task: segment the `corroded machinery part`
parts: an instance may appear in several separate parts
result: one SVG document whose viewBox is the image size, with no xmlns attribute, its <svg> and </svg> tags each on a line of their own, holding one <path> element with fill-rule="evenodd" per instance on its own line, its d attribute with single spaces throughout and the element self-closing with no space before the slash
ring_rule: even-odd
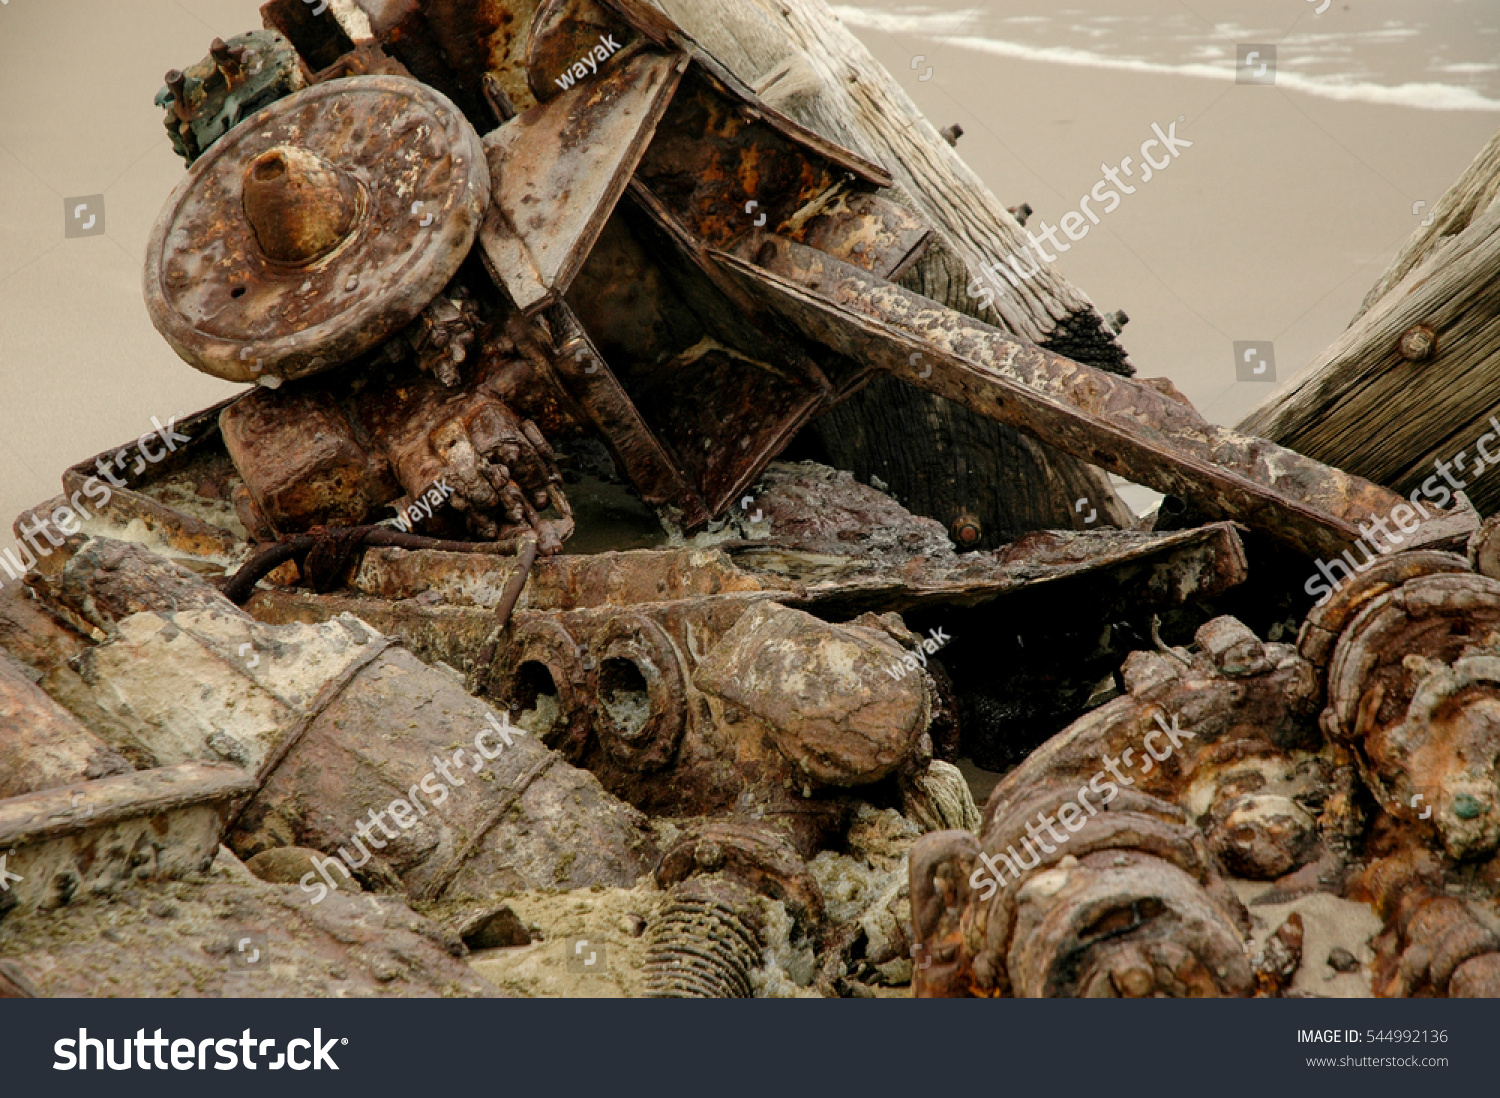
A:
<svg viewBox="0 0 1500 1098">
<path fill-rule="evenodd" d="M 482 388 L 450 390 L 433 379 L 421 378 L 399 383 L 375 384 L 339 399 L 331 390 L 312 385 L 293 391 L 255 390 L 224 409 L 219 418 L 225 444 L 244 482 L 244 494 L 235 500 L 247 529 L 286 535 L 318 525 L 347 526 L 384 516 L 379 509 L 387 505 L 399 511 L 407 528 L 420 525 L 425 533 L 462 532 L 493 542 L 533 532 L 543 553 L 556 553 L 574 528 L 553 452 L 533 422 L 520 418 L 497 397 Z M 557 517 L 542 517 L 550 507 Z"/>
<path fill-rule="evenodd" d="M 165 84 L 157 94 L 155 104 L 166 111 L 165 123 L 175 150 L 190 166 L 200 155 L 240 121 L 273 102 L 304 87 L 307 81 L 295 49 L 283 36 L 269 29 L 231 37 L 227 42 L 215 38 L 207 57 L 186 69 L 167 72 Z"/>
<path fill-rule="evenodd" d="M 832 625 L 803 612 L 767 601 L 749 609 L 699 667 L 693 680 L 701 689 L 742 710 L 764 725 L 769 741 L 808 778 L 822 785 L 853 786 L 880 780 L 909 757 L 930 719 L 931 709 L 925 678 L 915 674 L 898 677 L 886 673 L 888 667 L 900 664 L 904 652 L 879 631 L 862 626 Z"/>
<path fill-rule="evenodd" d="M 654 846 L 641 814 L 608 794 L 590 774 L 577 770 L 467 694 L 457 677 L 423 663 L 350 616 L 317 626 L 267 626 L 210 610 L 169 615 L 139 614 L 121 621 L 115 639 L 84 654 L 80 672 L 121 739 L 144 761 L 158 765 L 193 760 L 229 761 L 256 775 L 260 787 L 226 841 L 246 859 L 268 848 L 298 845 L 330 855 L 307 889 L 353 887 L 351 877 L 428 901 L 453 891 L 632 884 L 655 860 Z"/>
<path fill-rule="evenodd" d="M 595 714 L 597 660 L 583 649 L 563 624 L 552 617 L 535 616 L 510 625 L 506 645 L 500 650 L 492 667 L 478 669 L 482 679 L 476 683 L 475 693 L 486 696 L 495 689 L 497 699 L 518 716 L 516 723 L 573 763 L 578 763 L 587 747 Z"/>
<path fill-rule="evenodd" d="M 1272 755 L 1320 747 L 1314 718 L 1322 695 L 1314 668 L 1287 645 L 1260 642 L 1245 626 L 1235 620 L 1221 617 L 1199 628 L 1195 653 L 1173 650 L 1132 652 L 1120 672 L 1128 693 L 1097 707 L 1046 742 L 998 784 L 983 812 L 985 824 L 1006 814 L 1038 784 L 1071 781 L 1076 789 L 1101 773 L 1101 760 L 1112 757 L 1134 788 L 1176 801 L 1186 796 L 1203 767 L 1259 754 Z M 1207 812 L 1213 801 L 1211 784 L 1208 798 L 1192 805 L 1196 814 Z"/>
<path fill-rule="evenodd" d="M 348 238 L 366 200 L 356 179 L 313 151 L 292 145 L 276 145 L 254 157 L 244 168 L 241 181 L 241 204 L 259 249 L 266 259 L 285 266 L 304 267 L 322 258 Z"/>
<path fill-rule="evenodd" d="M 489 169 L 477 134 L 447 97 L 416 81 L 392 76 L 364 76 L 319 83 L 275 102 L 216 142 L 192 167 L 160 215 L 147 250 L 143 288 L 152 322 L 178 353 L 198 370 L 237 382 L 299 378 L 340 365 L 373 348 L 414 320 L 456 274 L 475 237 L 489 196 Z"/>
<path fill-rule="evenodd" d="M 1199 754 L 1192 781 L 1178 800 L 1203 829 L 1211 851 L 1230 875 L 1251 880 L 1277 880 L 1314 859 L 1320 851 L 1322 812 L 1334 794 L 1336 779 L 1334 768 L 1320 756 L 1305 752 L 1282 752 L 1238 740 L 1210 746 Z"/>
<path fill-rule="evenodd" d="M 1315 755 L 1321 746 L 1314 717 L 1322 696 L 1316 670 L 1287 645 L 1263 643 L 1239 620 L 1221 616 L 1199 627 L 1192 653 L 1170 650 L 1131 653 L 1120 673 L 1128 692 L 1087 714 L 1039 748 L 997 786 L 984 812 L 985 825 L 1014 811 L 1040 785 L 1071 781 L 1077 789 L 1106 776 L 1102 760 L 1110 760 L 1119 770 L 1109 780 L 1160 796 L 1183 807 L 1202 829 L 1214 854 L 1238 875 L 1266 881 L 1279 878 L 1313 862 L 1321 865 L 1330 846 L 1342 851 L 1341 842 L 1327 840 L 1323 832 L 1346 822 L 1336 813 L 1325 820 L 1324 805 L 1334 802 L 1335 769 Z"/>
<path fill-rule="evenodd" d="M 1385 813 L 1416 828 L 1434 828 L 1449 856 L 1459 860 L 1488 856 L 1500 845 L 1500 621 L 1500 582 L 1468 572 L 1452 572 L 1412 578 L 1368 601 L 1341 634 L 1328 668 L 1328 705 L 1321 720 L 1329 737 L 1355 747 L 1366 783 Z"/>
<path fill-rule="evenodd" d="M 718 821 L 697 826 L 664 853 L 654 875 L 659 888 L 667 889 L 698 876 L 717 875 L 751 892 L 785 903 L 790 914 L 809 929 L 816 929 L 823 921 L 826 903 L 820 886 L 789 839 L 766 826 L 737 821 Z"/>
<path fill-rule="evenodd" d="M 645 981 L 652 996 L 666 998 L 750 998 L 754 994 L 750 974 L 762 964 L 757 898 L 752 894 L 723 880 L 695 878 L 678 886 L 648 931 L 650 938 Z"/>
<path fill-rule="evenodd" d="M 315 525 L 348 526 L 362 522 L 378 504 L 397 497 L 401 490 L 386 459 L 362 445 L 333 395 L 317 387 L 279 393 L 256 389 L 220 412 L 219 425 L 230 456 L 241 475 L 244 491 L 236 496 L 236 507 L 247 530 L 276 537 Z"/>
<path fill-rule="evenodd" d="M 1355 883 L 1357 892 L 1385 921 L 1384 931 L 1371 943 L 1375 948 L 1374 991 L 1382 997 L 1443 996 L 1458 998 L 1500 996 L 1500 941 L 1487 920 L 1477 916 L 1464 896 L 1451 894 L 1438 856 L 1414 841 L 1411 831 L 1387 819 L 1378 826 L 1370 844 L 1381 851 Z"/>
<path fill-rule="evenodd" d="M 1248 995 L 1252 979 L 1244 948 L 1247 919 L 1222 878 L 1200 835 L 1176 806 L 1126 789 L 1090 814 L 1079 808 L 1076 789 L 1054 787 L 1037 790 L 1011 814 L 987 828 L 980 842 L 964 831 L 937 832 L 919 839 L 910 857 L 913 931 L 917 940 L 914 988 L 918 996 L 1022 996 Z"/>
<path fill-rule="evenodd" d="M 1299 653 L 1321 671 L 1326 670 L 1342 631 L 1350 625 L 1368 603 L 1405 582 L 1428 575 L 1466 573 L 1473 570 L 1465 559 L 1458 554 L 1434 550 L 1422 550 L 1395 554 L 1377 560 L 1363 572 L 1355 574 L 1326 601 L 1309 612 L 1299 633 L 1298 647 Z"/>
<path fill-rule="evenodd" d="M 1410 997 L 1423 994 L 1460 998 L 1478 997 L 1491 998 L 1500 993 L 1500 936 L 1470 911 L 1468 905 L 1458 897 L 1419 894 L 1402 903 L 1388 927 L 1377 959 L 1376 990 L 1383 997 Z"/>
<path fill-rule="evenodd" d="M 599 741 L 616 764 L 631 772 L 648 774 L 661 770 L 674 759 L 686 728 L 685 668 L 675 645 L 661 627 L 644 615 L 626 613 L 611 617 L 595 637 L 597 700 L 595 727 Z"/>
<path fill-rule="evenodd" d="M 1088 855 L 1076 864 L 1060 865 L 1030 879 L 1019 895 L 1015 943 L 1007 960 L 1014 993 L 1019 997 L 1244 997 L 1251 990 L 1252 978 L 1241 935 L 1192 878 L 1167 862 L 1139 855 L 1114 852 Z"/>
</svg>

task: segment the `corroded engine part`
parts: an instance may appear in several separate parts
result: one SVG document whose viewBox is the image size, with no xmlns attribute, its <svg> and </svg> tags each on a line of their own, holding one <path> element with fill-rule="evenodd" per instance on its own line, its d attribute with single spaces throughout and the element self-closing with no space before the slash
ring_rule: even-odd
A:
<svg viewBox="0 0 1500 1098">
<path fill-rule="evenodd" d="M 757 896 L 723 879 L 695 878 L 675 887 L 671 896 L 649 928 L 650 941 L 646 969 L 646 986 L 655 998 L 751 998 L 753 990 L 749 973 L 762 964 Z"/>
<path fill-rule="evenodd" d="M 1403 998 L 1421 995 L 1460 998 L 1492 998 L 1500 994 L 1500 936 L 1472 913 L 1464 901 L 1456 897 L 1426 895 L 1403 902 L 1384 935 L 1377 955 L 1376 990 L 1383 997 Z"/>
<path fill-rule="evenodd" d="M 25 668 L 0 649 L 0 800 L 85 780 L 130 772 L 130 764 L 34 684 Z"/>
<path fill-rule="evenodd" d="M 1264 644 L 1234 619 L 1219 618 L 1199 628 L 1195 654 L 1171 650 L 1133 653 L 1121 673 L 1128 693 L 1089 713 L 1043 745 L 999 783 L 985 806 L 978 844 L 959 831 L 922 838 L 910 857 L 913 923 L 920 953 L 914 979 L 919 994 L 1249 994 L 1252 979 L 1244 955 L 1244 912 L 1222 881 L 1215 849 L 1252 877 L 1278 877 L 1315 858 L 1322 849 L 1319 821 L 1338 786 L 1327 765 L 1311 754 L 1320 746 L 1313 718 L 1321 696 L 1314 668 L 1286 645 Z M 1099 918 L 1115 910 L 1131 912 L 1122 925 L 1143 927 L 1140 944 L 1102 934 L 1099 955 L 1090 954 Z"/>
<path fill-rule="evenodd" d="M 784 902 L 790 914 L 809 929 L 817 929 L 824 919 L 825 902 L 820 886 L 793 845 L 770 826 L 743 822 L 717 821 L 695 826 L 664 853 L 653 874 L 659 887 L 667 889 L 699 876 L 717 875 L 753 893 Z"/>
<path fill-rule="evenodd" d="M 181 765 L 124 773 L 0 800 L 0 850 L 6 851 L 6 888 L 0 891 L 0 919 L 13 910 L 24 912 L 53 910 L 80 898 L 112 895 L 134 879 L 175 878 L 206 869 L 215 856 L 225 827 L 254 791 L 254 781 L 237 767 L 190 761 Z"/>
<path fill-rule="evenodd" d="M 461 370 L 485 325 L 478 306 L 469 291 L 460 282 L 455 282 L 429 304 L 414 322 L 400 333 L 400 338 L 407 346 L 421 371 L 432 376 L 450 389 L 461 381 Z"/>
<path fill-rule="evenodd" d="M 1253 880 L 1276 880 L 1313 860 L 1319 851 L 1319 815 L 1330 789 L 1328 765 L 1317 756 L 1300 753 L 1294 756 L 1265 751 L 1248 757 L 1236 751 L 1224 759 L 1204 759 L 1193 791 L 1207 793 L 1208 809 L 1199 819 L 1212 853 L 1230 875 Z M 1196 806 L 1191 792 L 1184 802 L 1191 808 Z"/>
<path fill-rule="evenodd" d="M 767 594 L 748 592 L 561 611 L 518 610 L 504 633 L 492 667 L 476 673 L 476 688 L 517 711 L 517 723 L 599 777 L 605 788 L 652 815 L 695 817 L 729 812 L 741 820 L 777 820 L 805 858 L 840 830 L 853 802 L 850 788 L 889 779 L 904 765 L 919 773 L 930 759 L 930 746 L 918 760 L 925 687 L 915 675 L 898 684 L 883 671 L 896 649 L 882 632 L 856 625 L 833 625 L 767 601 Z M 809 715 L 803 724 L 784 706 L 769 715 L 786 723 L 778 730 L 754 711 L 764 707 L 754 699 L 726 700 L 704 690 L 696 677 L 703 667 L 733 668 L 731 635 L 745 615 L 773 605 L 772 617 L 798 622 L 797 641 L 816 647 L 826 642 L 866 668 L 866 676 L 833 667 L 823 688 L 826 711 Z M 860 725 L 859 708 L 880 703 L 893 725 Z M 868 742 L 840 730 L 850 716 L 869 734 Z M 455 609 L 444 633 L 468 620 Z M 616 582 L 629 576 L 632 562 L 623 561 Z"/>
<path fill-rule="evenodd" d="M 418 316 L 456 273 L 476 235 L 489 194 L 490 176 L 477 135 L 445 96 L 415 81 L 386 75 L 323 82 L 275 102 L 258 114 L 255 126 L 236 126 L 195 163 L 158 218 L 147 252 L 143 288 L 153 323 L 183 359 L 204 372 L 235 382 L 274 382 L 323 372 L 379 345 Z"/>
<path fill-rule="evenodd" d="M 31 914 L 16 912 L 0 923 L 0 997 L 86 997 L 107 994 L 145 998 L 439 997 L 493 997 L 497 991 L 463 962 L 463 947 L 395 897 L 333 894 L 317 905 L 295 886 L 272 886 L 255 879 L 221 847 L 218 859 L 206 870 L 166 884 L 133 881 L 115 897 L 80 898 L 62 909 Z"/>
<path fill-rule="evenodd" d="M 1054 785 L 1035 789 L 1006 816 L 992 820 L 978 843 L 968 832 L 937 832 L 919 839 L 910 856 L 913 931 L 917 940 L 913 992 L 919 996 L 1047 996 L 1248 995 L 1252 978 L 1244 948 L 1248 919 L 1221 877 L 1200 833 L 1173 804 L 1127 789 L 1088 816 L 1076 805 L 1077 789 Z"/>
<path fill-rule="evenodd" d="M 248 605 L 264 621 L 323 620 L 344 609 L 403 639 L 423 657 L 465 670 L 475 690 L 520 711 L 519 722 L 570 759 L 593 770 L 611 791 L 653 814 L 693 816 L 748 808 L 803 819 L 824 819 L 828 800 L 818 789 L 811 801 L 800 794 L 806 771 L 788 789 L 786 757 L 749 734 L 746 710 L 701 693 L 693 681 L 698 665 L 754 602 L 784 598 L 838 621 L 848 603 L 912 602 L 933 609 L 981 602 L 1000 619 L 1006 614 L 1004 596 L 1043 581 L 1052 598 L 1076 585 L 1085 593 L 1137 575 L 1151 580 L 1135 597 L 1163 603 L 1222 590 L 1242 574 L 1243 556 L 1232 530 L 1220 527 L 1162 538 L 1122 533 L 1049 542 L 1032 551 L 902 558 L 893 544 L 873 563 L 860 554 L 860 543 L 824 527 L 812 545 L 843 544 L 844 554 L 801 549 L 796 534 L 714 548 L 624 552 L 538 560 L 508 628 L 496 640 L 493 609 L 515 571 L 512 561 L 461 554 L 373 549 L 351 579 L 357 596 L 322 596 L 264 587 Z M 918 638 L 881 619 L 857 619 L 881 655 L 867 667 L 870 688 L 917 692 L 919 676 L 904 659 Z M 835 510 L 855 486 L 816 467 L 788 466 L 801 499 L 827 499 Z M 932 772 L 919 766 L 910 773 L 898 768 L 901 801 L 947 812 L 915 789 Z M 969 825 L 966 793 L 941 826 Z M 797 567 L 807 585 L 787 579 L 787 566 Z M 492 646 L 493 662 L 478 668 L 474 663 Z M 920 535 L 924 521 L 905 516 Z"/>
<path fill-rule="evenodd" d="M 930 701 L 925 681 L 919 675 L 891 676 L 885 668 L 900 664 L 902 651 L 881 633 L 863 627 L 831 625 L 803 612 L 765 601 L 750 608 L 700 663 L 693 679 L 699 688 L 743 712 L 752 739 L 758 731 L 808 779 L 821 785 L 849 786 L 872 783 L 888 775 L 909 756 L 930 720 Z"/>
<path fill-rule="evenodd" d="M 1128 692 L 1087 714 L 1045 743 L 997 786 L 984 810 L 985 827 L 1004 814 L 1038 782 L 1070 781 L 1079 786 L 1104 773 L 1100 761 L 1111 757 L 1130 780 L 1115 776 L 1120 783 L 1173 800 L 1185 797 L 1201 777 L 1210 772 L 1217 777 L 1198 786 L 1191 807 L 1198 814 L 1210 810 L 1223 767 L 1237 759 L 1313 750 L 1320 746 L 1314 717 L 1321 696 L 1314 669 L 1288 645 L 1260 642 L 1239 622 L 1220 618 L 1200 627 L 1196 654 L 1173 650 L 1132 653 L 1120 673 Z"/>
<path fill-rule="evenodd" d="M 1376 560 L 1365 572 L 1356 574 L 1335 592 L 1328 600 L 1309 611 L 1298 636 L 1298 651 L 1322 673 L 1327 670 L 1340 636 L 1370 602 L 1407 581 L 1429 575 L 1467 573 L 1473 571 L 1464 557 L 1454 553 L 1431 550 L 1397 553 Z"/>
<path fill-rule="evenodd" d="M 351 526 L 382 515 L 377 509 L 392 505 L 408 528 L 419 524 L 430 534 L 467 533 L 492 542 L 529 531 L 537 535 L 544 552 L 556 552 L 573 528 L 553 452 L 534 423 L 520 418 L 500 400 L 483 388 L 451 390 L 431 378 L 419 378 L 372 385 L 340 398 L 330 389 L 312 385 L 293 392 L 254 391 L 225 409 L 219 419 L 226 446 L 243 478 L 247 495 L 238 505 L 247 529 L 266 527 L 279 536 L 318 525 Z M 551 506 L 559 517 L 544 520 L 539 513 Z M 451 531 L 455 512 L 465 521 Z"/>
<path fill-rule="evenodd" d="M 1378 823 L 1369 843 L 1376 856 L 1353 884 L 1356 897 L 1367 901 L 1385 921 L 1385 929 L 1372 943 L 1375 948 L 1374 989 L 1382 997 L 1495 997 L 1500 994 L 1500 941 L 1489 920 L 1476 916 L 1464 894 L 1468 888 L 1453 895 L 1444 866 L 1436 854 L 1421 845 L 1419 835 L 1387 816 Z M 1494 880 L 1494 866 L 1486 869 L 1482 879 Z"/>
<path fill-rule="evenodd" d="M 318 626 L 265 626 L 209 610 L 172 615 L 140 614 L 119 622 L 117 638 L 83 655 L 81 673 L 136 755 L 157 765 L 192 759 L 228 760 L 254 774 L 261 788 L 232 831 L 229 844 L 246 858 L 270 847 L 298 845 L 341 855 L 361 879 L 426 900 L 459 891 L 633 883 L 654 861 L 654 849 L 643 818 L 530 737 L 496 719 L 492 710 L 466 693 L 459 677 L 422 663 L 351 617 Z M 344 886 L 351 872 L 332 857 L 306 889 Z"/>
<path fill-rule="evenodd" d="M 270 29 L 234 36 L 226 42 L 215 38 L 207 57 L 184 70 L 167 72 L 165 85 L 156 95 L 155 104 L 166 111 L 165 124 L 176 152 L 190 165 L 231 128 L 261 108 L 305 86 L 306 79 L 297 53 L 283 36 Z"/>
<path fill-rule="evenodd" d="M 1467 571 L 1445 570 L 1402 580 L 1365 601 L 1340 635 L 1328 667 L 1328 704 L 1321 721 L 1331 739 L 1354 746 L 1366 784 L 1385 813 L 1415 828 L 1436 833 L 1450 858 L 1462 860 L 1491 855 L 1500 841 L 1500 582 Z M 1390 568 L 1419 572 L 1427 562 L 1393 559 Z"/>
</svg>

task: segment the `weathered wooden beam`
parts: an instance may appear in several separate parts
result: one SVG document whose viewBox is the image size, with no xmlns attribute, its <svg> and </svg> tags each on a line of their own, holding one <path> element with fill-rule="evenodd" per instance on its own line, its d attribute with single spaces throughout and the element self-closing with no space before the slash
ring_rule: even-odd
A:
<svg viewBox="0 0 1500 1098">
<path fill-rule="evenodd" d="M 1433 210 L 1432 223 L 1415 231 L 1387 272 L 1371 290 L 1352 326 L 1293 383 L 1279 390 L 1238 425 L 1241 431 L 1256 434 L 1405 493 L 1437 474 L 1436 462 L 1451 462 L 1472 501 L 1485 513 L 1500 506 L 1500 477 L 1479 475 L 1495 463 L 1475 449 L 1487 432 L 1486 451 L 1496 442 L 1490 420 L 1500 409 L 1496 394 L 1500 373 L 1500 223 L 1500 136 L 1499 132 Z"/>
<path fill-rule="evenodd" d="M 756 263 L 720 252 L 721 260 L 750 294 L 781 312 L 805 334 L 846 355 L 884 369 L 909 382 L 1025 432 L 1054 447 L 1099 464 L 1135 482 L 1190 499 L 1207 517 L 1240 521 L 1310 555 L 1334 556 L 1365 536 L 1359 524 L 1385 518 L 1406 501 L 1390 491 L 1276 445 L 1206 422 L 1168 383 L 1130 380 L 1068 360 L 805 247 L 767 236 L 755 252 Z M 1437 512 L 1403 539 L 1403 548 L 1419 548 L 1437 534 L 1450 538 L 1447 513 Z"/>
</svg>

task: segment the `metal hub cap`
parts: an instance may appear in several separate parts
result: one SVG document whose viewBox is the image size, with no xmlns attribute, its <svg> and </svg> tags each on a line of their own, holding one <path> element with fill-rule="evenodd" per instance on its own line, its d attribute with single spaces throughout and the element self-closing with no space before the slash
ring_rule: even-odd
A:
<svg viewBox="0 0 1500 1098">
<path fill-rule="evenodd" d="M 178 353 L 198 370 L 227 380 L 245 382 L 304 377 L 341 364 L 385 340 L 416 317 L 456 273 L 475 239 L 489 196 L 489 172 L 479 137 L 450 100 L 424 84 L 399 77 L 367 76 L 328 81 L 281 99 L 240 124 L 197 160 L 158 218 L 148 249 L 143 289 L 153 323 Z"/>
</svg>

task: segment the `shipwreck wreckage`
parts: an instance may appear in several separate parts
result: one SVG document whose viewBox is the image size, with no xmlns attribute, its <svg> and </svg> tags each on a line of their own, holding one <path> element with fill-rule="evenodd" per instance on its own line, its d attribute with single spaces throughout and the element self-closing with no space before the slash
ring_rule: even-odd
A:
<svg viewBox="0 0 1500 1098">
<path fill-rule="evenodd" d="M 1467 505 L 1422 511 L 1405 542 L 1306 616 L 1278 593 L 1289 568 L 1338 555 L 1406 501 L 1393 491 L 1203 420 L 1173 388 L 1075 362 L 900 286 L 934 234 L 885 169 L 782 115 L 661 12 L 636 0 L 319 4 L 272 0 L 262 30 L 219 42 L 157 95 L 187 176 L 165 204 L 145 258 L 145 302 L 161 335 L 192 367 L 253 389 L 180 421 L 159 463 L 100 454 L 65 471 L 62 496 L 20 517 L 16 529 L 58 525 L 70 536 L 0 599 L 0 995 L 592 994 L 606 985 L 568 984 L 570 934 L 611 944 L 611 991 L 663 995 L 1270 995 L 1307 993 L 1302 913 L 1256 928 L 1255 905 L 1334 894 L 1385 924 L 1362 963 L 1377 995 L 1500 995 L 1500 718 L 1500 578 L 1492 532 Z M 1150 528 L 1041 531 L 984 552 L 967 516 L 922 517 L 845 471 L 781 458 L 806 426 L 881 376 L 892 376 L 1178 502 Z M 955 759 L 1007 770 L 980 812 Z M 1137 777 L 1100 785 L 1101 767 L 1135 751 Z"/>
</svg>

